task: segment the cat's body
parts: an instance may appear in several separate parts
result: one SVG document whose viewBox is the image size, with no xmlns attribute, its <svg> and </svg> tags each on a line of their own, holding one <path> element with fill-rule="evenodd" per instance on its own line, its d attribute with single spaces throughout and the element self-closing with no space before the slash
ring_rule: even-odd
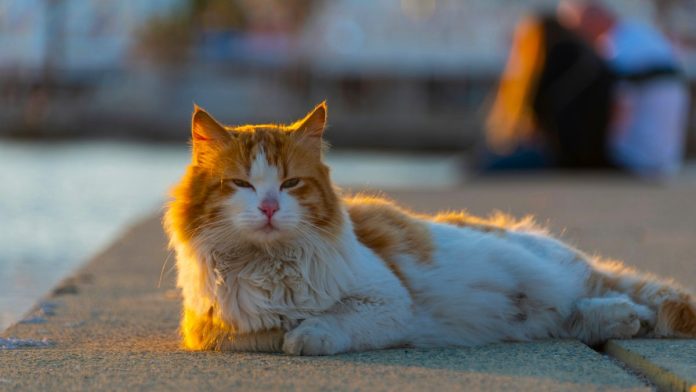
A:
<svg viewBox="0 0 696 392">
<path fill-rule="evenodd" d="M 289 126 L 266 125 L 224 128 L 198 108 L 193 116 L 193 164 L 176 190 L 164 222 L 177 255 L 178 281 L 184 296 L 182 327 L 185 348 L 250 351 L 283 351 L 290 354 L 327 354 L 407 345 L 420 347 L 469 346 L 502 341 L 520 341 L 545 338 L 577 338 L 592 345 L 611 338 L 650 337 L 696 337 L 696 306 L 691 296 L 676 286 L 587 256 L 555 239 L 528 220 L 515 221 L 501 215 L 485 220 L 459 213 L 428 216 L 413 214 L 381 198 L 357 197 L 342 200 L 332 186 L 326 168 L 320 161 L 326 108 L 322 104 L 305 118 Z"/>
</svg>

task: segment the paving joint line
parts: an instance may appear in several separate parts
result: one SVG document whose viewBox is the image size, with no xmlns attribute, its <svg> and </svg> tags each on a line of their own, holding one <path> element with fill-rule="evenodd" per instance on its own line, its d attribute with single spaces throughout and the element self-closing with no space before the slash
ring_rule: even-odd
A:
<svg viewBox="0 0 696 392">
<path fill-rule="evenodd" d="M 637 353 L 622 347 L 618 344 L 610 340 L 600 348 L 599 352 L 604 353 L 623 364 L 628 368 L 649 380 L 649 382 L 656 386 L 659 391 L 678 392 L 696 392 L 696 384 L 692 384 L 678 375 L 668 369 L 662 367 L 651 361 L 647 358 Z"/>
</svg>

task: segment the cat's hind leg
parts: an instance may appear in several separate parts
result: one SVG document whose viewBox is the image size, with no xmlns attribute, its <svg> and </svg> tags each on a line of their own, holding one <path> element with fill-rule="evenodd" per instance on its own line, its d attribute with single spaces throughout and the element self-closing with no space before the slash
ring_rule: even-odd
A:
<svg viewBox="0 0 696 392">
<path fill-rule="evenodd" d="M 589 345 L 595 345 L 611 339 L 622 339 L 631 338 L 650 328 L 655 324 L 656 313 L 646 306 L 637 304 L 625 295 L 615 295 L 617 296 L 583 298 L 578 300 L 572 313 L 566 321 L 566 328 L 570 336 L 576 338 Z"/>
<path fill-rule="evenodd" d="M 662 280 L 651 275 L 639 273 L 616 262 L 594 262 L 600 270 L 590 275 L 588 281 L 589 295 L 598 296 L 612 295 L 614 293 L 623 293 L 631 298 L 633 302 L 643 305 L 653 310 L 657 315 L 656 320 L 645 333 L 645 337 L 690 338 L 696 338 L 696 297 L 672 282 Z"/>
</svg>

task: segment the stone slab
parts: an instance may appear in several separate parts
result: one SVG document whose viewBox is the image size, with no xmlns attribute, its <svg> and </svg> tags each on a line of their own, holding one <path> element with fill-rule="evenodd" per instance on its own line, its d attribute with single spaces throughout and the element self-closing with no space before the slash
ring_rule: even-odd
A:
<svg viewBox="0 0 696 392">
<path fill-rule="evenodd" d="M 632 369 L 644 375 L 663 391 L 686 392 L 696 392 L 696 340 L 656 340 L 638 339 L 636 340 L 617 340 L 608 342 L 605 347 L 606 352 L 622 362 Z"/>
</svg>

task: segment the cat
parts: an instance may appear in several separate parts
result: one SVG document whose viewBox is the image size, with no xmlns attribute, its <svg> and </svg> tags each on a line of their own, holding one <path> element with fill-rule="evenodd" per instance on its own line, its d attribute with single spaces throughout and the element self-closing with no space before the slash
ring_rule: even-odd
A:
<svg viewBox="0 0 696 392">
<path fill-rule="evenodd" d="M 652 337 L 696 338 L 696 303 L 689 293 L 670 282 L 632 270 L 617 262 L 591 257 L 556 239 L 529 218 L 516 220 L 500 213 L 485 220 L 462 212 L 430 216 L 413 213 L 384 198 L 361 195 L 343 198 L 331 182 L 329 169 L 321 158 L 327 146 L 323 140 L 328 109 L 324 102 L 292 125 L 261 125 L 223 126 L 197 105 L 192 116 L 192 160 L 179 184 L 174 187 L 163 223 L 177 257 L 178 286 L 183 292 L 183 312 L 180 331 L 185 349 L 204 350 L 282 352 L 293 355 L 322 355 L 394 347 L 473 346 L 496 342 L 572 337 L 592 346 L 613 338 Z"/>
</svg>

